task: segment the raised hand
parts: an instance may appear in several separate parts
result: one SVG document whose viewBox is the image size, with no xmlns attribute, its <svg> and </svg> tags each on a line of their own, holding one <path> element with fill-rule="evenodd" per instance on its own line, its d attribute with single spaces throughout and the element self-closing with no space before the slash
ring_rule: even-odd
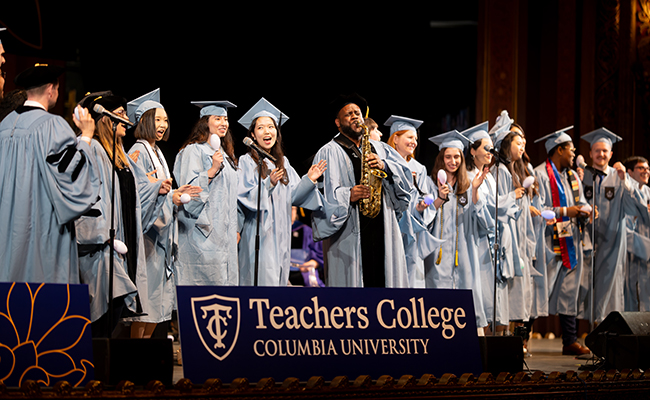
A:
<svg viewBox="0 0 650 400">
<path fill-rule="evenodd" d="M 326 168 L 327 163 L 326 160 L 321 160 L 316 164 L 312 165 L 307 173 L 310 180 L 314 182 L 323 174 L 327 167 Z"/>
</svg>

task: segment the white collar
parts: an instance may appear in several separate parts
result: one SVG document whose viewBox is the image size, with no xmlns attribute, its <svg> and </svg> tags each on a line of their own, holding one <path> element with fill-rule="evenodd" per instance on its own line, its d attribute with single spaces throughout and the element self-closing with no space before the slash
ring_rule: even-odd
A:
<svg viewBox="0 0 650 400">
<path fill-rule="evenodd" d="M 44 105 L 37 101 L 33 100 L 26 100 L 24 104 L 24 106 L 30 106 L 40 108 L 46 111 L 47 111 L 47 109 Z"/>
</svg>

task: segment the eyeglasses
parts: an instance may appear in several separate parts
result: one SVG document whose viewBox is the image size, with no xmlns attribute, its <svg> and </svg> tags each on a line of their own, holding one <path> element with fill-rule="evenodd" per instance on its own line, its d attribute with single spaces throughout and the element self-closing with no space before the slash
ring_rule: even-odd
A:
<svg viewBox="0 0 650 400">
<path fill-rule="evenodd" d="M 634 170 L 639 170 L 641 172 L 650 172 L 650 168 L 648 167 L 639 166 L 635 166 Z"/>
</svg>

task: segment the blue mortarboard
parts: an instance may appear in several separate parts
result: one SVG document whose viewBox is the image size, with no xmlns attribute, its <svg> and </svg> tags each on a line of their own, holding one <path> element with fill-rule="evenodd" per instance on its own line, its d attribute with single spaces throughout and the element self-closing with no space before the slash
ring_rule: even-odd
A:
<svg viewBox="0 0 650 400">
<path fill-rule="evenodd" d="M 535 140 L 534 144 L 545 140 L 545 147 L 548 154 L 554 147 L 560 144 L 568 142 L 572 142 L 572 138 L 565 132 L 573 128 L 573 125 L 568 127 L 564 128 L 550 134 L 544 136 L 536 140 Z"/>
<path fill-rule="evenodd" d="M 435 136 L 429 138 L 430 141 L 439 146 L 439 150 L 442 150 L 444 148 L 456 148 L 462 151 L 464 150 L 463 142 L 457 130 L 453 130 L 448 132 Z"/>
<path fill-rule="evenodd" d="M 475 142 L 485 138 L 490 139 L 490 135 L 488 133 L 488 122 L 486 121 L 484 122 L 469 128 L 459 134 L 460 137 L 463 141 L 466 146 L 473 142 Z"/>
<path fill-rule="evenodd" d="M 581 140 L 582 139 L 590 143 L 591 147 L 597 142 L 603 142 L 608 144 L 611 150 L 612 144 L 623 140 L 621 137 L 613 133 L 607 129 L 602 127 L 593 131 L 581 136 Z"/>
<path fill-rule="evenodd" d="M 502 141 L 506 137 L 510 130 L 512 123 L 515 121 L 509 117 L 507 110 L 503 110 L 497 118 L 494 126 L 490 129 L 489 133 L 491 137 L 494 144 L 495 148 L 499 148 Z"/>
<path fill-rule="evenodd" d="M 276 125 L 283 125 L 289 118 L 283 113 L 264 98 L 263 97 L 240 118 L 238 122 L 247 129 L 248 129 L 256 118 L 264 116 L 272 118 L 275 121 Z"/>
<path fill-rule="evenodd" d="M 138 98 L 127 103 L 127 114 L 130 121 L 137 123 L 142 115 L 147 111 L 151 109 L 158 108 L 165 109 L 160 102 L 160 89 L 158 88 Z"/>
<path fill-rule="evenodd" d="M 212 115 L 217 116 L 227 116 L 227 108 L 231 107 L 236 109 L 236 105 L 228 101 L 192 101 L 191 103 L 201 108 L 200 117 Z"/>
<path fill-rule="evenodd" d="M 410 130 L 416 132 L 419 127 L 423 122 L 423 121 L 399 116 L 391 115 L 388 119 L 384 124 L 386 126 L 390 126 L 390 133 L 391 135 L 396 132 L 404 130 Z"/>
</svg>

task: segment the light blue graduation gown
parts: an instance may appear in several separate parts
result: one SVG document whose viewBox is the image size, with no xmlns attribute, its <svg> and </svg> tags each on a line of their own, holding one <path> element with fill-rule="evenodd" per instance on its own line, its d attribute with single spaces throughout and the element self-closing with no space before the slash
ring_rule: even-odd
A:
<svg viewBox="0 0 650 400">
<path fill-rule="evenodd" d="M 590 205 L 594 200 L 599 212 L 599 216 L 595 223 L 595 237 L 596 251 L 594 259 L 595 278 L 594 283 L 594 317 L 596 322 L 601 322 L 611 311 L 624 311 L 624 266 L 627 253 L 626 215 L 638 215 L 637 207 L 645 207 L 637 190 L 633 188 L 629 178 L 622 180 L 618 177 L 617 170 L 608 165 L 606 172 L 607 176 L 601 179 L 597 177 L 594 182 L 590 170 L 585 170 L 583 182 L 584 186 L 593 186 L 593 199 L 589 201 Z M 580 316 L 584 318 L 589 318 L 591 313 L 590 298 L 591 286 L 591 252 L 589 248 L 585 253 L 585 270 L 581 287 L 582 308 Z M 591 239 L 592 225 L 588 223 L 584 229 L 588 233 L 585 240 L 590 242 L 592 248 L 594 243 Z"/>
<path fill-rule="evenodd" d="M 147 295 L 150 305 L 150 313 L 149 317 L 157 322 L 170 321 L 175 304 L 175 290 L 172 260 L 172 254 L 176 228 L 174 204 L 172 198 L 174 192 L 170 191 L 166 196 L 161 208 L 158 217 L 150 229 L 145 232 L 143 236 L 146 260 L 148 287 Z M 154 149 L 142 140 L 138 140 L 129 150 L 129 154 L 140 151 L 136 164 L 147 174 L 157 170 L 152 176 L 159 180 L 163 180 L 171 177 L 164 156 L 158 146 Z M 153 157 L 157 157 L 161 161 L 162 170 L 155 166 Z"/>
<path fill-rule="evenodd" d="M 488 324 L 494 317 L 494 292 L 495 288 L 494 281 L 494 263 L 493 256 L 495 235 L 494 228 L 496 181 L 493 175 L 489 173 L 483 183 L 479 188 L 479 195 L 486 201 L 486 206 L 476 211 L 482 217 L 473 219 L 475 225 L 472 230 L 473 237 L 472 241 L 477 245 L 480 268 L 480 274 L 482 285 L 481 290 L 483 297 L 483 304 Z M 505 279 L 497 279 L 496 290 L 496 300 L 497 304 L 496 317 L 497 325 L 509 325 L 509 311 L 507 283 Z M 503 196 L 499 196 L 499 213 L 498 217 L 499 235 L 504 231 L 503 225 L 519 213 L 519 208 L 516 204 L 514 196 L 509 193 Z M 475 168 L 468 172 L 468 178 L 471 182 L 479 171 Z"/>
<path fill-rule="evenodd" d="M 643 204 L 650 204 L 650 187 L 639 183 L 634 180 L 628 175 L 628 179 L 638 190 L 642 201 L 639 208 L 637 216 L 629 215 L 626 217 L 627 229 L 627 249 L 628 251 L 625 269 L 625 311 L 641 311 L 646 312 L 650 311 L 650 214 L 647 207 L 642 208 Z"/>
<path fill-rule="evenodd" d="M 554 253 L 553 246 L 553 226 L 544 225 L 543 235 L 540 234 L 537 253 L 536 266 L 538 270 L 544 266 L 546 272 L 549 301 L 548 306 L 548 313 L 554 315 L 560 314 L 572 316 L 578 316 L 578 302 L 581 278 L 583 271 L 583 258 L 582 235 L 574 218 L 571 225 L 573 241 L 576 251 L 577 261 L 575 269 L 570 269 L 563 266 L 561 256 Z M 541 207 L 540 211 L 547 210 L 553 210 L 556 215 L 560 216 L 560 207 L 553 207 L 553 203 L 549 177 L 546 168 L 546 161 L 534 168 L 536 178 L 539 185 L 539 203 Z M 568 179 L 567 170 L 560 172 L 561 181 L 567 198 L 567 206 L 572 206 L 576 204 L 572 189 Z M 579 198 L 578 205 L 586 205 L 582 185 L 575 174 L 579 187 Z"/>
<path fill-rule="evenodd" d="M 546 225 L 546 221 L 542 216 L 532 218 L 532 225 L 528 225 L 530 229 L 527 234 L 527 240 L 529 244 L 529 251 L 532 251 L 532 266 L 530 271 L 532 280 L 532 300 L 530 312 L 530 317 L 535 318 L 548 316 L 548 289 L 547 272 L 545 265 L 544 231 Z M 532 205 L 540 211 L 544 210 L 539 194 L 532 199 Z"/>
<path fill-rule="evenodd" d="M 95 321 L 108 311 L 110 249 L 108 242 L 110 238 L 111 212 L 112 162 L 99 142 L 93 138 L 91 145 L 91 150 L 98 163 L 101 174 L 102 184 L 100 190 L 100 199 L 93 207 L 94 214 L 84 215 L 76 221 L 77 241 L 80 246 L 98 246 L 98 251 L 80 257 L 81 282 L 89 285 L 91 321 Z M 132 281 L 128 275 L 125 257 L 114 250 L 114 266 L 113 299 L 127 294 L 124 303 L 132 311 L 136 311 L 135 295 L 139 294 L 143 314 L 148 314 L 138 318 L 139 321 L 155 323 L 155 313 L 150 307 L 148 282 L 143 232 L 149 229 L 156 220 L 166 197 L 157 195 L 162 182 L 151 183 L 143 170 L 127 157 L 130 169 L 134 177 L 136 192 L 135 226 L 137 237 L 137 248 L 129 248 L 127 252 L 137 252 L 137 261 L 136 282 Z M 119 182 L 116 174 L 114 214 L 115 239 L 125 242 Z"/>
<path fill-rule="evenodd" d="M 0 123 L 0 217 L 0 281 L 11 282 L 80 283 L 78 255 L 73 221 L 89 210 L 97 200 L 101 182 L 96 162 L 87 143 L 83 141 L 77 142 L 75 136 L 68 123 L 62 118 L 40 109 L 36 109 L 19 114 L 13 111 Z"/>
<path fill-rule="evenodd" d="M 457 195 L 454 188 L 449 192 L 448 199 L 437 211 L 433 205 L 432 208 L 436 214 L 429 230 L 434 237 L 444 241 L 425 261 L 426 284 L 427 288 L 457 289 L 468 289 L 472 291 L 477 327 L 479 328 L 487 326 L 487 319 L 483 302 L 479 249 L 472 240 L 478 236 L 476 230 L 478 225 L 476 219 L 486 217 L 487 199 L 481 195 L 475 205 L 472 200 L 472 189 L 471 184 L 464 195 Z M 438 188 L 432 183 L 434 199 L 438 197 Z M 488 221 L 481 221 L 482 226 L 488 226 Z M 456 254 L 459 263 L 456 267 Z"/>
<path fill-rule="evenodd" d="M 535 257 L 537 231 L 535 222 L 530 211 L 530 207 L 535 201 L 537 209 L 540 204 L 538 195 L 531 199 L 527 192 L 521 198 L 516 200 L 521 212 L 516 221 L 516 232 L 518 243 L 521 268 L 521 276 L 517 275 L 508 281 L 510 319 L 516 321 L 528 321 L 532 316 L 533 301 L 535 293 L 534 278 L 543 276 L 533 266 L 533 260 Z M 542 217 L 535 217 L 536 220 Z"/>
<path fill-rule="evenodd" d="M 274 187 L 271 183 L 270 175 L 262 179 L 260 203 L 260 240 L 258 278 L 258 286 L 288 286 L 291 258 L 291 211 L 292 205 L 315 211 L 322 206 L 322 197 L 315 183 L 305 174 L 301 179 L 285 156 L 284 169 L 289 181 L 288 185 L 278 182 Z M 241 178 L 239 182 L 238 198 L 242 206 L 244 219 L 239 246 L 240 286 L 253 286 L 255 269 L 255 242 L 257 230 L 257 206 L 259 177 L 258 166 L 248 152 L 240 158 Z M 263 159 L 270 172 L 277 167 L 269 160 Z"/>
<path fill-rule="evenodd" d="M 312 213 L 312 227 L 315 240 L 324 240 L 324 249 L 327 272 L 327 285 L 335 287 L 363 287 L 363 282 L 360 240 L 360 223 L 358 205 L 350 203 L 350 189 L 356 185 L 353 165 L 346 151 L 332 139 L 318 151 L 314 159 L 314 163 L 323 160 L 327 160 L 327 169 L 323 175 L 324 208 L 318 212 Z M 408 279 L 405 252 L 398 221 L 409 206 L 412 177 L 410 170 L 404 159 L 393 148 L 382 142 L 371 140 L 374 149 L 385 165 L 384 171 L 390 176 L 382 181 L 382 208 L 384 231 L 384 264 L 386 287 L 408 288 Z"/>
<path fill-rule="evenodd" d="M 437 247 L 439 241 L 430 234 L 423 220 L 423 214 L 418 211 L 416 207 L 424 198 L 418 191 L 414 184 L 410 193 L 411 197 L 410 205 L 400 218 L 399 224 L 402 235 L 406 259 L 409 285 L 408 283 L 408 287 L 413 288 L 425 288 L 424 258 L 431 254 Z M 413 158 L 407 162 L 410 171 L 416 174 L 415 178 L 417 183 L 417 186 L 424 195 L 432 193 L 426 169 L 423 165 Z"/>
<path fill-rule="evenodd" d="M 178 252 L 174 267 L 177 285 L 200 285 L 235 286 L 239 284 L 239 275 L 237 247 L 237 234 L 239 227 L 237 192 L 240 171 L 234 168 L 225 152 L 221 150 L 224 155 L 223 167 L 211 181 L 208 177 L 208 170 L 212 165 L 212 156 L 215 152 L 208 143 L 189 144 L 176 155 L 174 167 L 174 175 L 179 185 L 191 184 L 203 188 L 202 192 L 188 203 L 178 207 Z"/>
<path fill-rule="evenodd" d="M 510 280 L 516 276 L 522 276 L 522 266 L 520 254 L 519 239 L 517 232 L 517 222 L 522 210 L 515 197 L 514 187 L 511 175 L 506 166 L 500 164 L 497 171 L 498 177 L 498 185 L 499 205 L 514 202 L 516 208 L 507 207 L 508 213 L 508 217 L 503 219 L 500 227 L 499 236 L 500 246 L 499 269 L 502 276 L 505 280 Z"/>
</svg>

